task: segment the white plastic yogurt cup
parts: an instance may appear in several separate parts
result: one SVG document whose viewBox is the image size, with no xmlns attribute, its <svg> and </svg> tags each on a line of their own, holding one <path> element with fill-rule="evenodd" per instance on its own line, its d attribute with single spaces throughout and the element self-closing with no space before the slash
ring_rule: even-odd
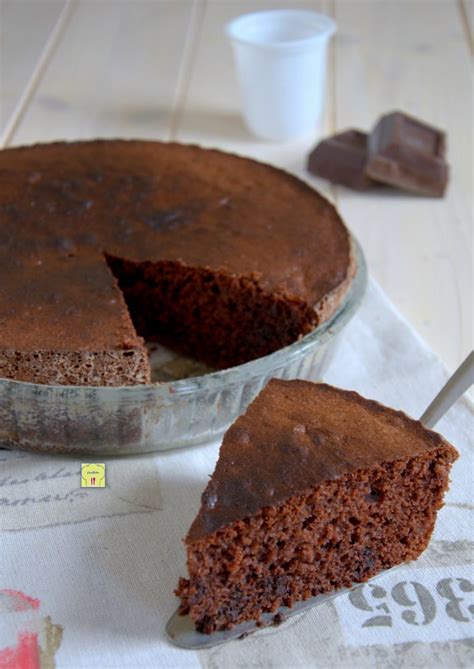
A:
<svg viewBox="0 0 474 669">
<path fill-rule="evenodd" d="M 306 10 L 269 10 L 239 16 L 226 25 L 226 32 L 232 45 L 241 92 L 244 118 L 251 131 L 259 137 L 274 140 L 285 140 L 313 132 L 321 118 L 325 94 L 327 51 L 329 41 L 336 29 L 335 21 L 325 15 Z"/>
</svg>

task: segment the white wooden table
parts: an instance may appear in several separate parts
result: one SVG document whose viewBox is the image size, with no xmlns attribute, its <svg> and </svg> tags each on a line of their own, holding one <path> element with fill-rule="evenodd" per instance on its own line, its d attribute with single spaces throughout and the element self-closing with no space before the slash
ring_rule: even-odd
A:
<svg viewBox="0 0 474 669">
<path fill-rule="evenodd" d="M 1 55 L 1 103 L 0 128 L 5 146 L 52 140 L 100 137 L 136 137 L 177 140 L 219 147 L 274 163 L 305 177 L 336 202 L 343 216 L 364 247 L 371 271 L 396 305 L 450 368 L 454 368 L 472 346 L 472 252 L 473 102 L 470 64 L 474 9 L 471 0 L 295 0 L 278 1 L 249 0 L 0 0 Z M 397 194 L 373 195 L 355 193 L 309 177 L 305 172 L 305 158 L 317 137 L 285 144 L 261 143 L 247 133 L 240 116 L 238 93 L 229 49 L 222 28 L 231 17 L 256 9 L 292 5 L 320 10 L 334 17 L 339 29 L 331 48 L 327 107 L 323 135 L 351 126 L 368 130 L 380 114 L 398 107 L 447 130 L 452 179 L 446 198 L 440 201 Z"/>
</svg>

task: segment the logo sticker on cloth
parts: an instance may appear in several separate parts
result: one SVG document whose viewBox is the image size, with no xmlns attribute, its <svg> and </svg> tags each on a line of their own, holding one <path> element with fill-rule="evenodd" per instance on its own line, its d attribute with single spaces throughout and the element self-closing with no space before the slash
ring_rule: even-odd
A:
<svg viewBox="0 0 474 669">
<path fill-rule="evenodd" d="M 105 463 L 81 463 L 81 488 L 105 488 Z"/>
<path fill-rule="evenodd" d="M 86 522 L 99 518 L 156 512 L 162 508 L 161 493 L 158 470 L 153 459 L 143 456 L 130 457 L 126 459 L 111 459 L 105 468 L 104 463 L 82 463 L 68 457 L 24 454 L 20 452 L 0 452 L 0 531 L 18 531 L 76 523 Z M 100 487 L 101 491 L 94 491 L 94 487 Z M 84 464 L 87 470 L 83 471 Z"/>
<path fill-rule="evenodd" d="M 41 602 L 18 591 L 6 589 L 0 591 L 0 669 L 52 669 L 55 665 L 54 657 L 61 643 L 63 632 L 62 626 L 53 624 L 49 616 L 42 616 L 40 610 Z"/>
</svg>

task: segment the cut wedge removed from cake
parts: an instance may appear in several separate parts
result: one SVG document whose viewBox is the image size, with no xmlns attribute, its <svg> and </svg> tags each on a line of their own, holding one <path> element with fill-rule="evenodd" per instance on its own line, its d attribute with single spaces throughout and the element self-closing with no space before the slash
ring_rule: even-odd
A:
<svg viewBox="0 0 474 669">
<path fill-rule="evenodd" d="M 317 595 L 365 581 L 385 569 L 418 557 L 428 544 L 448 484 L 451 465 L 458 456 L 457 451 L 439 435 L 403 414 L 352 392 L 309 382 L 272 380 L 226 433 L 222 444 L 216 468 L 202 496 L 202 505 L 186 537 L 189 578 L 181 579 L 176 593 L 181 599 L 180 613 L 189 614 L 199 632 L 212 633 L 248 620 L 258 620 L 262 614 Z"/>
</svg>

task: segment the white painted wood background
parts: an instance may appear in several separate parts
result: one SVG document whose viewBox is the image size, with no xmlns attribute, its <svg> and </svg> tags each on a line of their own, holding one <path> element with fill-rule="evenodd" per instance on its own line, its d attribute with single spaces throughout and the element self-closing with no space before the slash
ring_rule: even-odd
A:
<svg viewBox="0 0 474 669">
<path fill-rule="evenodd" d="M 335 200 L 345 220 L 362 243 L 372 273 L 395 304 L 450 368 L 454 368 L 472 347 L 473 248 L 472 244 L 473 110 L 471 62 L 474 8 L 471 0 L 274 0 L 0 0 L 0 131 L 6 144 L 15 145 L 49 140 L 100 137 L 136 137 L 178 140 L 226 149 L 265 160 L 299 174 Z M 282 145 L 257 141 L 247 132 L 240 118 L 238 92 L 229 49 L 222 28 L 230 18 L 251 10 L 283 6 L 310 7 L 334 17 L 339 29 L 331 48 L 327 108 L 322 135 L 352 126 L 368 130 L 380 114 L 399 107 L 447 130 L 452 179 L 445 200 L 430 200 L 387 191 L 382 194 L 358 194 L 308 176 L 304 170 L 305 158 L 317 136 Z"/>
</svg>

